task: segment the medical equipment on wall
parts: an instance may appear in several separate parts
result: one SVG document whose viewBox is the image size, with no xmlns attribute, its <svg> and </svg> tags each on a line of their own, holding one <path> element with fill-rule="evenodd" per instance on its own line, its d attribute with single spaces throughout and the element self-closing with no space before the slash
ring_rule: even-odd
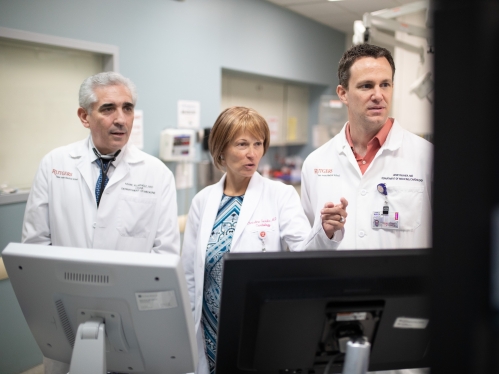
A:
<svg viewBox="0 0 499 374">
<path fill-rule="evenodd" d="M 160 141 L 159 158 L 164 161 L 194 161 L 195 150 L 196 134 L 194 130 L 186 129 L 164 129 L 160 135 Z"/>
<path fill-rule="evenodd" d="M 415 94 L 421 99 L 427 98 L 430 103 L 433 103 L 433 99 L 430 96 L 430 94 L 433 90 L 433 81 L 431 78 L 431 72 L 427 72 L 427 73 L 419 78 L 412 84 L 410 88 L 410 92 Z"/>
<path fill-rule="evenodd" d="M 418 54 L 422 65 L 425 60 L 425 51 L 423 47 L 411 44 L 401 40 L 385 32 L 403 32 L 409 35 L 426 39 L 428 47 L 427 53 L 434 53 L 430 17 L 431 11 L 430 6 L 432 2 L 424 0 L 397 7 L 369 13 L 364 13 L 362 21 L 358 20 L 354 21 L 354 27 L 353 44 L 356 45 L 366 43 L 379 43 L 404 49 L 404 50 Z M 411 86 L 410 92 L 415 94 L 421 99 L 427 98 L 431 102 L 433 101 L 428 95 L 432 92 L 433 86 L 433 82 L 431 78 L 431 72 L 428 72 L 417 79 Z M 398 17 L 412 13 L 421 11 L 426 9 L 426 27 L 417 26 L 398 21 L 394 19 Z"/>
<path fill-rule="evenodd" d="M 389 9 L 368 13 L 364 13 L 362 21 L 354 21 L 354 29 L 353 44 L 356 45 L 364 43 L 378 42 L 389 45 L 399 47 L 418 54 L 422 62 L 424 62 L 424 48 L 420 46 L 416 46 L 398 39 L 380 30 L 395 32 L 403 32 L 409 35 L 426 38 L 428 42 L 428 53 L 433 53 L 433 43 L 430 30 L 431 26 L 429 22 L 428 14 L 430 14 L 430 1 L 424 0 Z M 427 27 L 423 27 L 412 25 L 392 19 L 404 15 L 420 11 L 425 9 L 427 10 Z"/>
</svg>

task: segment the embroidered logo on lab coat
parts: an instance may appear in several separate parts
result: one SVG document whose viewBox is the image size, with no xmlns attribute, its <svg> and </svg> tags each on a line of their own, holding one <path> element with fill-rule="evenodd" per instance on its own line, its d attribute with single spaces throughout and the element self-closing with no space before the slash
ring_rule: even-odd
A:
<svg viewBox="0 0 499 374">
<path fill-rule="evenodd" d="M 341 174 L 333 173 L 333 169 L 329 168 L 314 168 L 314 172 L 317 176 L 324 177 L 339 177 L 340 175 Z"/>
<path fill-rule="evenodd" d="M 74 177 L 73 178 L 73 173 L 67 171 L 63 171 L 54 169 L 53 168 L 51 173 L 57 178 L 60 179 L 74 180 L 78 180 L 78 178 Z"/>
</svg>

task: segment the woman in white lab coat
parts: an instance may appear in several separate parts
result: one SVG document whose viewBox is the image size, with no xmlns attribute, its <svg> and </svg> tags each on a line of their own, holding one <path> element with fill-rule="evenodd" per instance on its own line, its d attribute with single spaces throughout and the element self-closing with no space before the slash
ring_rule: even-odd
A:
<svg viewBox="0 0 499 374">
<path fill-rule="evenodd" d="M 211 131 L 209 141 L 210 152 L 217 168 L 227 171 L 218 183 L 207 187 L 198 193 L 193 200 L 188 216 L 184 237 L 182 256 L 190 298 L 194 316 L 199 359 L 197 373 L 214 373 L 220 290 L 221 284 L 222 257 L 225 252 L 243 252 L 299 250 L 310 231 L 310 224 L 303 211 L 298 194 L 293 187 L 264 178 L 257 172 L 259 161 L 268 149 L 270 132 L 265 119 L 252 109 L 241 107 L 231 107 L 221 113 Z"/>
</svg>

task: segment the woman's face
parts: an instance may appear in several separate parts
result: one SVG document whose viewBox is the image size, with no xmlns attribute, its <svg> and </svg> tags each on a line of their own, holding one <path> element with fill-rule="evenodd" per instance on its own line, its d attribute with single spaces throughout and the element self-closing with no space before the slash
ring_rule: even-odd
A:
<svg viewBox="0 0 499 374">
<path fill-rule="evenodd" d="M 257 169 L 260 161 L 264 153 L 263 139 L 256 138 L 248 132 L 240 132 L 235 137 L 233 141 L 228 144 L 222 153 L 227 172 L 230 175 L 237 178 L 251 178 L 254 173 Z"/>
</svg>

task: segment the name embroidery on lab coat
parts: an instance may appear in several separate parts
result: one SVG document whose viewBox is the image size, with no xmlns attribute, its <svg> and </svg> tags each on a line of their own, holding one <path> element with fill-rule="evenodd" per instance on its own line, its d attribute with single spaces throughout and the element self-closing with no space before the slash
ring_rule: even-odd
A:
<svg viewBox="0 0 499 374">
<path fill-rule="evenodd" d="M 277 219 L 278 218 L 274 217 L 270 219 L 264 219 L 251 221 L 246 225 L 250 226 L 254 226 L 253 225 L 258 228 L 259 227 L 271 227 L 272 222 L 275 222 Z"/>
<path fill-rule="evenodd" d="M 150 185 L 141 184 L 137 184 L 125 183 L 125 187 L 121 187 L 122 190 L 133 192 L 138 192 L 150 194 L 154 194 L 157 192 L 153 191 L 149 191 L 148 189 L 150 189 L 154 188 L 154 187 Z"/>
<path fill-rule="evenodd" d="M 414 175 L 412 174 L 404 174 L 396 173 L 392 175 L 394 176 L 384 176 L 380 178 L 383 180 L 389 180 L 408 181 L 423 182 L 423 179 L 421 178 L 414 177 Z"/>
<path fill-rule="evenodd" d="M 74 175 L 70 172 L 66 171 L 62 171 L 54 169 L 53 168 L 51 173 L 57 178 L 60 179 L 74 180 L 78 180 L 78 178 L 75 178 L 71 176 Z"/>
</svg>

